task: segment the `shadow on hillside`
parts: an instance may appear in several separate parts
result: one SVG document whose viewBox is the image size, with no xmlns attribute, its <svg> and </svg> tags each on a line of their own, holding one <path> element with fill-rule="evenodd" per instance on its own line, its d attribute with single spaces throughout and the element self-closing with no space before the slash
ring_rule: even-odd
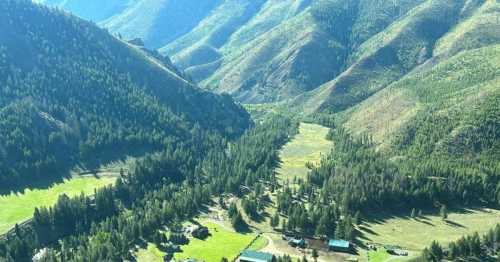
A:
<svg viewBox="0 0 500 262">
<path fill-rule="evenodd" d="M 363 217 L 363 221 L 369 224 L 383 224 L 392 219 L 399 219 L 412 220 L 429 225 L 434 226 L 428 216 L 439 216 L 439 208 L 432 208 L 428 209 L 422 209 L 422 215 L 414 218 L 410 217 L 411 209 L 402 209 L 386 210 L 382 211 L 378 210 L 372 210 L 365 212 L 367 215 Z M 478 212 L 492 212 L 488 211 L 488 207 L 482 206 L 470 206 L 466 208 L 457 207 L 448 209 L 450 214 L 472 214 Z M 463 226 L 450 220 L 447 220 L 447 223 L 451 226 L 456 226 L 458 227 Z"/>
<path fill-rule="evenodd" d="M 61 183 L 75 175 L 74 170 L 85 170 L 75 173 L 81 175 L 93 175 L 97 177 L 100 167 L 116 162 L 125 162 L 129 157 L 136 158 L 141 157 L 151 152 L 155 151 L 153 148 L 147 147 L 141 148 L 134 148 L 133 152 L 124 148 L 112 149 L 99 151 L 90 158 L 84 161 L 68 163 L 66 166 L 58 167 L 58 172 L 53 172 L 42 175 L 40 178 L 34 179 L 26 179 L 23 183 L 8 187 L 0 187 L 0 196 L 10 195 L 12 193 L 24 193 L 25 189 L 34 190 L 44 190 Z"/>
<path fill-rule="evenodd" d="M 430 226 L 434 227 L 436 226 L 428 216 L 439 216 L 439 209 L 435 208 L 433 209 L 426 209 L 422 210 L 422 216 L 412 218 L 408 215 L 411 214 L 411 210 L 400 210 L 402 209 L 395 210 L 375 211 L 365 212 L 370 215 L 363 217 L 363 223 L 357 229 L 357 233 L 358 239 L 365 241 L 371 241 L 370 236 L 377 236 L 379 234 L 370 228 L 370 225 L 381 225 L 389 222 L 393 219 L 397 219 L 410 220 Z M 489 207 L 481 206 L 472 206 L 474 207 L 460 208 L 451 208 L 449 212 L 452 214 L 473 214 L 479 212 L 485 212 L 489 213 L 493 212 L 487 208 Z M 452 220 L 448 219 L 442 221 L 447 225 L 454 228 L 467 228 L 466 226 Z"/>
</svg>

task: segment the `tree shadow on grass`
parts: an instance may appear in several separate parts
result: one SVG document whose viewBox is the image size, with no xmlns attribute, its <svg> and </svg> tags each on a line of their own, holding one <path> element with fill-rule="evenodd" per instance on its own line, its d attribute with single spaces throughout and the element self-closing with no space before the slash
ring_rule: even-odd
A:
<svg viewBox="0 0 500 262">
<path fill-rule="evenodd" d="M 467 227 L 459 223 L 453 221 L 447 220 L 445 220 L 445 223 L 450 226 L 460 228 L 467 228 Z"/>
<path fill-rule="evenodd" d="M 58 184 L 64 183 L 65 180 L 70 178 L 74 175 L 72 172 L 75 168 L 81 170 L 86 170 L 77 174 L 81 175 L 94 175 L 96 178 L 100 167 L 116 162 L 125 162 L 130 157 L 136 158 L 141 157 L 151 152 L 155 152 L 154 148 L 149 147 L 139 148 L 135 148 L 132 150 L 126 147 L 120 147 L 107 150 L 102 150 L 96 153 L 89 158 L 82 161 L 71 161 L 59 167 L 57 172 L 49 172 L 40 176 L 38 179 L 23 179 L 22 184 L 18 184 L 13 186 L 5 187 L 0 185 L 0 196 L 10 195 L 12 193 L 24 193 L 25 189 L 34 190 L 46 190 Z"/>
<path fill-rule="evenodd" d="M 371 229 L 364 225 L 360 225 L 362 226 L 359 226 L 360 233 L 364 233 L 365 232 L 372 235 L 376 235 L 378 236 L 379 234 Z"/>
<path fill-rule="evenodd" d="M 420 223 L 428 225 L 433 227 L 435 226 L 431 221 L 430 223 L 430 219 L 424 218 L 426 219 L 422 219 L 422 217 L 418 217 L 420 218 L 415 218 L 415 221 L 420 222 Z"/>
</svg>

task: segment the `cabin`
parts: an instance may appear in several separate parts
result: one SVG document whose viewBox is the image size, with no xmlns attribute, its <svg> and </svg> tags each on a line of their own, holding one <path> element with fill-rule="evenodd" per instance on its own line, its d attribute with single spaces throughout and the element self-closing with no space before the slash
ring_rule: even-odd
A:
<svg viewBox="0 0 500 262">
<path fill-rule="evenodd" d="M 275 262 L 276 260 L 275 256 L 269 253 L 260 252 L 248 250 L 244 250 L 240 255 L 238 262 Z"/>
<path fill-rule="evenodd" d="M 304 239 L 302 238 L 293 238 L 288 241 L 288 242 L 290 246 L 295 247 L 304 248 L 306 247 L 306 243 Z"/>
<path fill-rule="evenodd" d="M 328 241 L 328 247 L 330 251 L 343 252 L 350 252 L 352 248 L 351 244 L 349 241 L 343 240 L 336 240 L 332 239 Z"/>
<path fill-rule="evenodd" d="M 193 237 L 200 239 L 204 239 L 208 237 L 209 233 L 209 229 L 208 228 L 203 226 L 196 227 L 198 228 L 193 229 L 192 233 L 191 233 Z"/>
</svg>

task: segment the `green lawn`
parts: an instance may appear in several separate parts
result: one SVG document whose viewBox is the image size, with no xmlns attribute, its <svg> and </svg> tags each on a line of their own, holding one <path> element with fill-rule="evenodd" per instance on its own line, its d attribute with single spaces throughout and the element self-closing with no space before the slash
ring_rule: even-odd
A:
<svg viewBox="0 0 500 262">
<path fill-rule="evenodd" d="M 226 229 L 216 224 L 211 223 L 207 223 L 203 225 L 208 227 L 211 235 L 206 240 L 190 239 L 190 243 L 187 245 L 182 247 L 183 252 L 174 254 L 177 260 L 190 258 L 202 260 L 206 262 L 220 262 L 221 258 L 226 257 L 231 261 L 233 259 L 256 237 L 256 234 L 248 233 L 250 234 L 240 234 Z"/>
<path fill-rule="evenodd" d="M 0 234 L 4 233 L 14 226 L 14 225 L 30 218 L 33 214 L 35 207 L 47 206 L 51 206 L 55 204 L 59 195 L 66 194 L 69 196 L 74 196 L 80 194 L 82 191 L 87 194 L 93 193 L 95 188 L 97 188 L 114 183 L 116 177 L 106 176 L 100 178 L 90 177 L 79 177 L 67 180 L 64 183 L 56 184 L 47 189 L 35 189 L 33 190 L 27 189 L 22 193 L 6 195 L 0 196 L 0 205 L 1 209 L 0 216 Z"/>
<path fill-rule="evenodd" d="M 379 250 L 375 251 L 369 251 L 368 254 L 368 261 L 373 262 L 383 262 L 387 260 L 391 257 L 385 250 L 385 249 L 380 248 Z"/>
<path fill-rule="evenodd" d="M 382 220 L 378 219 L 373 222 L 363 225 L 361 239 L 365 242 L 369 242 L 392 245 L 397 245 L 415 251 L 419 251 L 430 245 L 433 240 L 437 240 L 444 245 L 461 237 L 475 232 L 484 233 L 500 222 L 500 210 L 482 209 L 467 210 L 457 213 L 450 213 L 448 217 L 448 222 L 443 221 L 437 214 L 433 215 L 427 215 L 422 218 L 417 220 L 406 217 L 393 217 Z"/>
<path fill-rule="evenodd" d="M 294 177 L 305 178 L 307 174 L 308 170 L 305 166 L 307 162 L 318 163 L 322 156 L 328 154 L 333 145 L 330 141 L 326 139 L 329 129 L 319 125 L 313 124 L 301 123 L 299 133 L 295 136 L 293 140 L 286 144 L 280 153 L 280 157 L 282 164 L 278 171 L 279 174 L 284 178 L 293 179 Z"/>
<path fill-rule="evenodd" d="M 155 244 L 149 243 L 147 247 L 147 249 L 140 249 L 136 254 L 136 256 L 137 262 L 163 262 L 163 258 L 165 254 L 165 253 L 159 250 Z"/>
<path fill-rule="evenodd" d="M 268 245 L 268 239 L 262 236 L 259 236 L 252 245 L 247 249 L 252 250 L 258 251 L 264 248 Z"/>
</svg>

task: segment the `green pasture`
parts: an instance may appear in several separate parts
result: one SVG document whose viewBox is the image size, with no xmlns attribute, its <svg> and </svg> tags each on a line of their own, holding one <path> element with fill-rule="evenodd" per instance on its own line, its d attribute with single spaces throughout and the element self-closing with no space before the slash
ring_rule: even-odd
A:
<svg viewBox="0 0 500 262">
<path fill-rule="evenodd" d="M 0 234 L 6 232 L 16 224 L 29 219 L 33 214 L 35 207 L 50 206 L 55 204 L 60 195 L 65 194 L 71 197 L 81 194 L 83 192 L 86 194 L 92 194 L 96 188 L 102 187 L 111 184 L 115 181 L 116 177 L 108 176 L 98 177 L 86 176 L 84 177 L 77 177 L 66 180 L 62 183 L 56 184 L 47 189 L 25 189 L 24 192 L 18 193 L 12 193 L 8 195 L 4 195 L 0 196 Z"/>
<path fill-rule="evenodd" d="M 500 222 L 500 210 L 486 209 L 468 209 L 458 212 L 450 213 L 446 222 L 437 213 L 429 215 L 425 214 L 422 218 L 414 219 L 408 217 L 394 216 L 387 218 L 372 217 L 371 221 L 361 226 L 360 229 L 361 235 L 359 239 L 366 243 L 374 243 L 386 245 L 397 245 L 409 250 L 419 251 L 428 246 L 435 240 L 444 245 L 456 240 L 463 236 L 471 234 L 475 232 L 484 233 Z"/>
<path fill-rule="evenodd" d="M 326 139 L 329 129 L 319 125 L 314 124 L 300 123 L 299 133 L 291 141 L 284 146 L 280 153 L 280 158 L 282 163 L 278 171 L 282 178 L 293 179 L 294 177 L 301 178 L 305 178 L 307 174 L 308 170 L 305 165 L 309 162 L 315 164 L 316 164 L 320 161 L 321 157 L 329 153 L 333 145 L 332 142 Z"/>
<path fill-rule="evenodd" d="M 220 262 L 221 258 L 225 257 L 231 260 L 238 256 L 240 252 L 246 248 L 257 235 L 253 233 L 241 234 L 230 230 L 216 224 L 208 222 L 203 225 L 209 228 L 210 236 L 204 240 L 194 239 L 196 238 L 191 239 L 189 244 L 180 248 L 184 251 L 181 253 L 176 253 L 174 257 L 177 260 L 187 259 L 189 258 L 202 260 L 206 262 Z"/>
</svg>

